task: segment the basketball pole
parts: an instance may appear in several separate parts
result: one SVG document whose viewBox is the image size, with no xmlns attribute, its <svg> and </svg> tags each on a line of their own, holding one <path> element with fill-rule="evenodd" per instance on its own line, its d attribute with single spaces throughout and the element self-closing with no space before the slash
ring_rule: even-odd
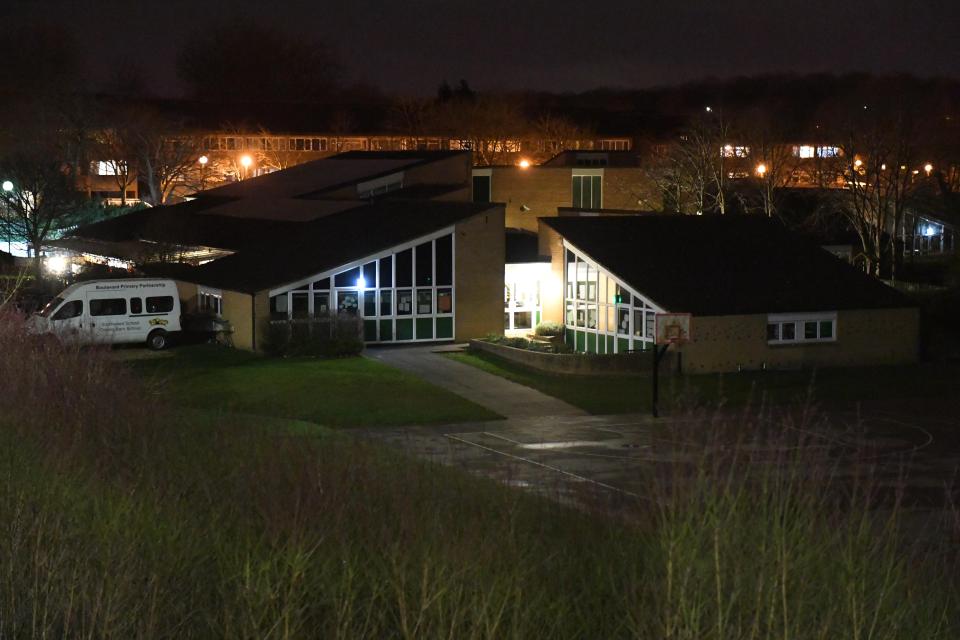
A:
<svg viewBox="0 0 960 640">
<path fill-rule="evenodd" d="M 669 348 L 670 344 L 661 345 L 656 345 L 652 360 L 653 361 L 652 384 L 652 415 L 655 419 L 659 417 L 658 402 L 658 390 L 659 366 L 661 360 Z"/>
</svg>

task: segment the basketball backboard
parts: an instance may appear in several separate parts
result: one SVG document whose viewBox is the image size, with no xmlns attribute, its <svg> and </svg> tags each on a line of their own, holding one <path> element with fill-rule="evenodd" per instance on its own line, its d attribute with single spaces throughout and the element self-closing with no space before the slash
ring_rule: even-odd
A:
<svg viewBox="0 0 960 640">
<path fill-rule="evenodd" d="M 655 317 L 655 332 L 656 344 L 660 345 L 671 344 L 682 344 L 688 342 L 691 338 L 691 314 L 687 313 L 658 313 Z"/>
</svg>

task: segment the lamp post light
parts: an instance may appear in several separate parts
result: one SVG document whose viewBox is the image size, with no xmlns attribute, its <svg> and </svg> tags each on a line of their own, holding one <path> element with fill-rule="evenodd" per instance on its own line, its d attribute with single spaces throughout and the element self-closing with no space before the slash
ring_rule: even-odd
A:
<svg viewBox="0 0 960 640">
<path fill-rule="evenodd" d="M 930 163 L 926 163 L 923 168 L 923 169 L 927 176 L 931 175 L 933 169 L 933 165 Z"/>
<path fill-rule="evenodd" d="M 205 170 L 208 163 L 209 159 L 206 155 L 202 155 L 198 158 L 198 162 L 200 165 L 200 191 L 203 191 L 205 188 Z"/>
<path fill-rule="evenodd" d="M 4 226 L 6 230 L 8 248 L 7 249 L 7 253 L 12 253 L 12 233 L 11 226 L 8 220 L 5 220 Z M 5 197 L 9 197 L 14 188 L 13 182 L 9 180 L 4 180 L 1 186 Z M 2 204 L 4 211 L 4 217 L 5 219 L 10 212 L 8 203 L 5 198 Z"/>
<path fill-rule="evenodd" d="M 249 155 L 245 154 L 240 158 L 240 162 L 244 170 L 244 178 L 248 177 L 248 173 L 249 169 L 253 163 L 253 158 Z"/>
<path fill-rule="evenodd" d="M 755 169 L 756 173 L 760 178 L 764 177 L 767 171 L 767 167 L 764 163 L 760 163 Z"/>
</svg>

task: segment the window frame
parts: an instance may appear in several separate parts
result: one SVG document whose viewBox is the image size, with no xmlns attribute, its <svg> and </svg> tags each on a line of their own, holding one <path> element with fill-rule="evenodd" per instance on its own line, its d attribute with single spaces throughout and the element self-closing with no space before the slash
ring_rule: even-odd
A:
<svg viewBox="0 0 960 640">
<path fill-rule="evenodd" d="M 837 342 L 838 338 L 838 312 L 819 312 L 815 313 L 769 314 L 766 323 L 766 343 L 771 346 L 787 346 L 811 344 L 827 344 Z M 807 337 L 807 323 L 814 324 L 816 331 L 816 337 Z M 823 331 L 824 323 L 830 323 L 831 330 L 829 336 L 823 337 Z M 792 327 L 792 337 L 786 339 L 784 334 L 791 331 L 785 331 L 785 327 Z M 771 338 L 771 326 L 777 326 L 776 336 Z"/>
<path fill-rule="evenodd" d="M 295 291 L 310 292 L 310 315 L 316 317 L 315 294 L 326 294 L 334 312 L 339 308 L 339 296 L 343 291 L 354 290 L 359 292 L 358 315 L 366 322 L 375 322 L 377 328 L 367 335 L 366 342 L 401 343 L 454 340 L 456 336 L 456 226 L 452 225 L 401 244 L 397 245 L 268 291 L 272 310 L 275 305 L 274 300 L 284 300 L 277 308 L 284 307 L 286 312 L 271 313 L 271 321 L 291 321 L 291 297 Z M 437 245 L 449 237 L 449 251 L 441 251 L 449 261 L 449 284 L 438 284 Z M 401 285 L 398 281 L 398 255 L 409 250 L 411 285 Z M 363 276 L 364 287 L 358 291 L 355 278 L 351 283 L 341 279 L 345 286 L 337 286 L 336 276 L 358 267 Z M 416 247 L 427 250 L 419 266 L 424 267 L 429 253 L 430 263 L 430 274 L 417 274 Z M 440 291 L 450 294 L 450 310 L 441 312 L 438 305 Z M 419 313 L 422 294 L 429 295 L 431 313 Z M 409 311 L 400 311 L 401 298 L 407 296 L 410 304 Z M 400 322 L 414 321 L 414 328 L 401 332 Z M 375 303 L 375 314 L 367 315 L 366 301 Z M 389 307 L 384 307 L 381 303 L 384 292 L 390 297 Z M 428 276 L 429 284 L 417 286 L 416 281 L 424 282 L 423 275 Z M 321 284 L 328 287 L 321 290 L 316 287 Z"/>
</svg>

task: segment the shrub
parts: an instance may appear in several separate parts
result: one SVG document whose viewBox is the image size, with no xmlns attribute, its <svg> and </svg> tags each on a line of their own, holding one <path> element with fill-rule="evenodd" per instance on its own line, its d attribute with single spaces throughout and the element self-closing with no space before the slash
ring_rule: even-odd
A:
<svg viewBox="0 0 960 640">
<path fill-rule="evenodd" d="M 272 320 L 267 323 L 264 334 L 264 351 L 270 355 L 284 356 L 345 357 L 359 354 L 363 349 L 362 320 L 354 314 L 340 313 L 327 316 L 281 321 Z"/>
<path fill-rule="evenodd" d="M 556 322 L 544 322 L 537 325 L 534 332 L 536 336 L 545 337 L 558 337 L 564 335 L 565 328 L 563 324 Z"/>
</svg>

